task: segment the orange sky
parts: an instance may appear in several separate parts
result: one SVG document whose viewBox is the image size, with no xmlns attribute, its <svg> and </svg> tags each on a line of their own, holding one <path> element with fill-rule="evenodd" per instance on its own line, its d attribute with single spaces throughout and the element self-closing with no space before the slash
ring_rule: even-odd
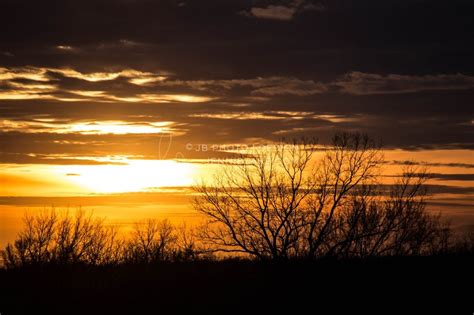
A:
<svg viewBox="0 0 474 315">
<path fill-rule="evenodd" d="M 175 222 L 196 222 L 198 216 L 191 208 L 192 191 L 188 188 L 199 180 L 210 180 L 213 173 L 222 165 L 207 163 L 178 162 L 171 160 L 129 160 L 124 157 L 114 157 L 114 161 L 120 160 L 123 164 L 115 165 L 44 165 L 38 164 L 26 165 L 5 164 L 0 167 L 0 219 L 1 228 L 0 242 L 11 241 L 21 226 L 21 219 L 25 211 L 34 211 L 51 206 L 74 209 L 80 207 L 94 211 L 96 215 L 107 218 L 111 224 L 117 224 L 126 228 L 133 222 L 149 217 L 168 218 Z M 474 168 L 469 166 L 474 153 L 469 150 L 406 151 L 400 150 L 385 150 L 384 155 L 387 163 L 383 168 L 383 175 L 396 175 L 402 168 L 393 161 L 408 161 L 429 164 L 429 171 L 435 175 L 429 182 L 433 193 L 430 200 L 429 210 L 436 212 L 440 211 L 445 215 L 452 218 L 456 226 L 466 226 L 474 223 L 474 216 L 471 211 L 474 198 Z M 458 179 L 459 174 L 472 175 L 471 177 Z M 382 181 L 388 183 L 394 179 L 385 176 Z"/>
</svg>

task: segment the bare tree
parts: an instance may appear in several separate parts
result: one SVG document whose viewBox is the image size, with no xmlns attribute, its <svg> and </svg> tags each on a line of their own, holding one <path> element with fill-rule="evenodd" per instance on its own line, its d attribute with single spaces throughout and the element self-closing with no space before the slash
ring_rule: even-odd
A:
<svg viewBox="0 0 474 315">
<path fill-rule="evenodd" d="M 450 240 L 450 232 L 449 223 L 442 221 L 439 215 L 431 215 L 425 211 L 426 204 L 425 199 L 427 193 L 425 183 L 429 177 L 427 170 L 409 166 L 403 172 L 395 184 L 391 186 L 387 195 L 382 191 L 374 191 L 370 188 L 356 194 L 351 198 L 351 202 L 344 206 L 342 211 L 338 214 L 332 238 L 328 243 L 329 247 L 328 254 L 345 257 L 364 257 L 390 255 L 418 255 L 444 253 L 448 251 Z"/>
<path fill-rule="evenodd" d="M 126 260 L 131 262 L 140 263 L 153 263 L 171 260 L 176 241 L 175 229 L 169 222 L 168 220 L 161 220 L 149 219 L 142 222 L 136 223 L 132 236 L 126 246 Z"/>
<path fill-rule="evenodd" d="M 335 217 L 353 195 L 357 195 L 356 188 L 374 183 L 379 174 L 380 167 L 383 161 L 383 156 L 380 150 L 380 145 L 365 135 L 357 134 L 342 133 L 334 135 L 332 146 L 319 162 L 319 169 L 314 178 L 315 188 L 310 197 L 310 202 L 308 208 L 307 222 L 306 241 L 308 247 L 306 255 L 311 259 L 327 253 L 327 245 L 332 234 L 336 222 Z"/>
<path fill-rule="evenodd" d="M 303 258 L 312 259 L 325 256 L 344 257 L 366 257 L 386 255 L 420 255 L 445 252 L 449 249 L 451 228 L 438 217 L 426 213 L 426 181 L 430 177 L 426 169 L 407 167 L 397 181 L 385 191 L 379 190 L 380 169 L 384 159 L 379 146 L 365 135 L 343 133 L 335 136 L 331 147 L 326 148 L 319 159 L 315 153 L 316 145 L 310 142 L 277 145 L 273 147 L 254 150 L 243 156 L 232 165 L 227 165 L 215 178 L 213 184 L 203 184 L 195 188 L 199 194 L 194 203 L 195 208 L 209 218 L 207 229 L 203 232 L 203 239 L 218 251 L 243 253 L 264 260 L 268 259 L 279 260 L 291 258 Z"/>
<path fill-rule="evenodd" d="M 15 240 L 14 244 L 8 244 L 6 248 L 2 253 L 2 256 L 6 266 L 14 266 L 32 264 L 41 264 L 49 262 L 53 258 L 53 254 L 55 230 L 55 226 L 57 221 L 57 217 L 54 208 L 51 212 L 44 209 L 34 216 L 26 213 L 23 221 L 25 226 L 24 230 L 19 233 L 17 240 Z"/>
<path fill-rule="evenodd" d="M 94 265 L 107 265 L 121 263 L 123 259 L 123 255 L 125 243 L 123 239 L 119 237 L 117 229 L 113 226 L 106 226 L 103 224 L 103 220 L 99 220 L 100 224 L 94 224 L 91 233 L 91 239 L 88 243 L 88 247 L 86 251 L 83 259 L 87 264 Z"/>
<path fill-rule="evenodd" d="M 174 253 L 174 261 L 194 261 L 203 259 L 210 260 L 214 259 L 213 250 L 209 248 L 202 243 L 199 238 L 200 227 L 189 227 L 184 223 L 175 229 L 176 233 L 176 247 Z"/>
<path fill-rule="evenodd" d="M 209 218 L 209 226 L 203 238 L 223 252 L 240 252 L 262 259 L 272 259 L 277 260 L 298 257 L 314 258 L 319 255 L 331 232 L 336 212 L 344 203 L 354 188 L 373 179 L 376 175 L 382 159 L 378 146 L 366 136 L 344 133 L 334 136 L 332 147 L 325 151 L 322 158 L 316 159 L 316 143 L 305 141 L 289 144 L 279 144 L 269 148 L 257 149 L 243 156 L 234 164 L 226 167 L 215 178 L 214 183 L 201 185 L 195 188 L 199 194 L 194 203 L 195 208 Z"/>
<path fill-rule="evenodd" d="M 193 202 L 196 209 L 210 218 L 208 228 L 202 233 L 205 241 L 217 246 L 219 250 L 224 252 L 245 253 L 263 259 L 282 259 L 296 255 L 299 250 L 298 244 L 299 234 L 304 223 L 301 208 L 310 191 L 307 187 L 312 185 L 306 172 L 310 171 L 310 162 L 314 152 L 314 143 L 304 142 L 300 144 L 287 145 L 283 144 L 253 150 L 231 165 L 225 165 L 221 173 L 214 178 L 214 183 L 210 185 L 203 184 L 195 188 L 201 195 Z"/>
</svg>

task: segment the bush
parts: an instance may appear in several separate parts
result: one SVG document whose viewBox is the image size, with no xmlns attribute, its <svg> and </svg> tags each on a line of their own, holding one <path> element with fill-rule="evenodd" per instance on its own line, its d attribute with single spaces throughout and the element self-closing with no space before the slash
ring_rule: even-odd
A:
<svg viewBox="0 0 474 315">
<path fill-rule="evenodd" d="M 35 215 L 26 214 L 24 218 L 25 227 L 13 244 L 9 244 L 1 253 L 4 262 L 7 267 L 13 267 L 29 265 L 58 264 L 76 264 L 81 263 L 94 265 L 115 263 L 119 260 L 121 243 L 117 239 L 117 233 L 114 228 L 105 226 L 103 220 L 92 217 L 92 213 L 87 214 L 80 208 L 73 216 L 67 211 L 59 213 L 54 209 L 44 210 Z"/>
</svg>

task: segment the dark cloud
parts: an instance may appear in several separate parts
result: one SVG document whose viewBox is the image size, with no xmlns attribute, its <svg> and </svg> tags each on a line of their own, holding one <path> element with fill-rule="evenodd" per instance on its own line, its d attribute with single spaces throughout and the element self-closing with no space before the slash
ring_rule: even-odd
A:
<svg viewBox="0 0 474 315">
<path fill-rule="evenodd" d="M 463 181 L 474 181 L 474 174 L 439 174 L 433 173 L 429 175 L 431 176 L 430 177 L 434 179 L 444 180 Z"/>
<path fill-rule="evenodd" d="M 160 135 L 157 123 L 171 123 L 161 134 L 173 134 L 172 156 L 184 152 L 188 158 L 213 156 L 221 153 L 185 152 L 186 144 L 213 144 L 268 141 L 283 137 L 316 136 L 325 144 L 336 130 L 358 130 L 382 138 L 386 147 L 413 149 L 457 148 L 474 149 L 474 127 L 474 45 L 472 40 L 474 4 L 470 1 L 377 1 L 373 0 L 325 1 L 296 0 L 290 1 L 255 1 L 233 0 L 178 1 L 124 0 L 46 1 L 6 0 L 0 3 L 0 10 L 5 13 L 0 22 L 0 118 L 2 122 L 0 135 L 2 162 L 40 161 L 27 154 L 46 155 L 92 156 L 103 154 L 120 154 L 156 158 L 156 142 Z M 103 131 L 117 128 L 117 123 L 132 133 L 125 134 Z M 94 134 L 94 122 L 107 126 Z"/>
<path fill-rule="evenodd" d="M 430 179 L 438 180 L 455 181 L 474 181 L 474 174 L 455 174 L 429 173 L 429 175 L 428 175 Z M 464 164 L 465 165 L 460 165 L 456 167 L 472 168 L 472 166 Z M 391 175 L 387 177 L 402 177 L 402 175 Z M 418 163 L 417 165 L 423 165 L 427 166 L 426 163 L 422 164 Z M 424 176 L 421 173 L 420 176 Z M 449 165 L 447 166 L 453 166 L 451 165 L 447 164 Z"/>
<path fill-rule="evenodd" d="M 357 72 L 353 72 L 346 75 L 334 84 L 340 88 L 342 92 L 356 95 L 389 94 L 412 93 L 434 90 L 465 90 L 474 89 L 474 77 L 461 74 L 455 74 L 433 75 L 420 76 L 391 74 L 387 75 L 372 74 Z"/>
<path fill-rule="evenodd" d="M 0 50 L 12 53 L 15 57 L 5 57 L 0 61 L 10 65 L 33 64 L 43 66 L 75 65 L 82 70 L 126 65 L 140 69 L 167 69 L 184 76 L 197 78 L 250 77 L 288 74 L 305 79 L 316 76 L 317 80 L 354 71 L 369 73 L 429 74 L 438 73 L 473 73 L 471 40 L 473 3 L 469 1 L 455 0 L 448 5 L 443 1 L 324 1 L 325 10 L 309 10 L 297 15 L 288 23 L 265 19 L 251 19 L 236 13 L 258 7 L 264 8 L 271 5 L 291 6 L 290 2 L 229 0 L 188 1 L 185 6 L 179 6 L 180 1 L 151 1 L 147 0 L 127 1 L 42 1 L 20 1 L 2 1 L 2 12 L 9 12 L 1 20 Z M 72 54 L 70 50 L 56 49 L 60 46 L 77 48 L 78 54 Z"/>
<path fill-rule="evenodd" d="M 466 168 L 474 168 L 474 164 L 462 163 L 431 163 L 427 162 L 409 161 L 391 161 L 393 162 L 388 162 L 395 165 L 418 165 L 432 167 L 447 167 Z M 466 176 L 470 176 L 469 174 Z"/>
<path fill-rule="evenodd" d="M 276 2 L 272 4 L 268 4 L 262 7 L 257 6 L 251 7 L 248 11 L 244 11 L 238 12 L 245 16 L 256 18 L 276 20 L 289 21 L 296 17 L 294 15 L 307 11 L 319 11 L 324 10 L 324 6 L 319 2 L 314 3 L 309 1 L 301 0 L 294 0 L 281 3 Z"/>
</svg>

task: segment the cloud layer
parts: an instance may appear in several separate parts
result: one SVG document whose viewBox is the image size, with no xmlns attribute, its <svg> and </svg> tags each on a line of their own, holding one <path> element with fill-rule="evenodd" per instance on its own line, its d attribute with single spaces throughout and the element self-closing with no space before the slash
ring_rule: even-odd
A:
<svg viewBox="0 0 474 315">
<path fill-rule="evenodd" d="M 161 1 L 138 0 L 128 1 L 46 1 L 8 0 L 0 3 L 0 10 L 8 13 L 0 21 L 0 97 L 0 159 L 6 163 L 54 160 L 65 164 L 65 157 L 111 155 L 138 156 L 151 159 L 157 157 L 157 143 L 162 135 L 173 135 L 171 156 L 184 151 L 188 143 L 222 144 L 273 141 L 282 137 L 316 136 L 324 143 L 338 130 L 361 131 L 382 138 L 385 146 L 408 149 L 461 148 L 473 149 L 474 55 L 472 14 L 474 5 L 471 1 L 375 1 L 245 0 Z M 192 159 L 222 153 L 184 152 Z"/>
<path fill-rule="evenodd" d="M 228 96 L 233 90 L 244 89 L 248 91 L 241 96 L 279 96 L 283 95 L 306 96 L 327 93 L 344 93 L 354 95 L 395 94 L 414 93 L 428 91 L 474 90 L 474 77 L 462 74 L 414 75 L 390 74 L 386 75 L 358 72 L 347 73 L 333 81 L 319 82 L 291 77 L 262 77 L 246 79 L 208 80 L 183 80 L 171 74 L 164 75 L 160 73 L 144 72 L 132 69 L 124 69 L 117 71 L 84 73 L 70 68 L 15 67 L 17 68 L 0 68 L 0 100 L 49 99 L 68 102 L 92 100 L 98 102 L 142 102 L 155 103 L 178 102 L 207 102 Z M 178 91 L 182 94 L 174 94 Z"/>
</svg>

